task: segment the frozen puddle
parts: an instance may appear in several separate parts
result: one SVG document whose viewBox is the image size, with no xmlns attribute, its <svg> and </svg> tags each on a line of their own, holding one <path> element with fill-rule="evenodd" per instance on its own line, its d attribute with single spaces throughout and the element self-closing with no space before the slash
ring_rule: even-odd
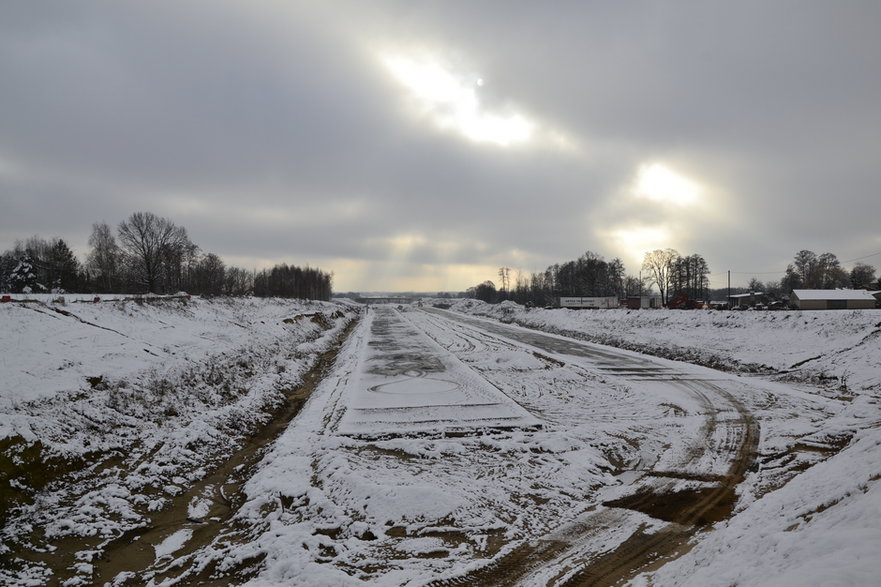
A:
<svg viewBox="0 0 881 587">
<path fill-rule="evenodd" d="M 466 432 L 488 428 L 538 427 L 540 422 L 523 408 L 462 363 L 419 330 L 391 307 L 378 307 L 373 311 L 369 339 L 362 351 L 360 359 L 343 395 L 346 409 L 338 424 L 337 432 L 346 435 L 381 435 L 429 432 Z"/>
</svg>

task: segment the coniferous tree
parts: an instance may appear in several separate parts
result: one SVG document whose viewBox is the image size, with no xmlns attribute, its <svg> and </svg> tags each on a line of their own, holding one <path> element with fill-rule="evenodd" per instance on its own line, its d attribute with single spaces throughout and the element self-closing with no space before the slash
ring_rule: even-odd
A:
<svg viewBox="0 0 881 587">
<path fill-rule="evenodd" d="M 29 255 L 23 255 L 18 261 L 9 278 L 10 290 L 13 293 L 30 293 L 46 289 L 38 284 L 32 260 Z"/>
<path fill-rule="evenodd" d="M 59 238 L 54 240 L 47 261 L 47 273 L 51 291 L 64 292 L 73 292 L 78 291 L 79 283 L 80 264 L 71 250 L 63 240 Z"/>
</svg>

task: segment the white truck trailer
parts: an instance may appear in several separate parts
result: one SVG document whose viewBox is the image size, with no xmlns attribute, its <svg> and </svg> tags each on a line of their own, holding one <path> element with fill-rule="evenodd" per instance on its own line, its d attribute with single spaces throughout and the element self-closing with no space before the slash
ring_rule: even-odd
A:
<svg viewBox="0 0 881 587">
<path fill-rule="evenodd" d="M 620 304 L 618 298 L 614 296 L 608 296 L 604 297 L 559 297 L 559 305 L 561 308 L 576 309 L 611 309 L 618 308 Z"/>
</svg>

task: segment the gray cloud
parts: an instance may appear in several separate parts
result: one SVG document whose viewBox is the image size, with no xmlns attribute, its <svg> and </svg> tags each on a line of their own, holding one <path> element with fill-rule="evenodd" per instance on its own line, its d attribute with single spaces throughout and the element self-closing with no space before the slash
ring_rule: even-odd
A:
<svg viewBox="0 0 881 587">
<path fill-rule="evenodd" d="M 334 270 L 341 289 L 385 289 L 370 273 L 410 277 L 424 284 L 445 265 L 470 268 L 458 282 L 447 273 L 442 281 L 448 287 L 465 288 L 475 276 L 502 264 L 533 271 L 591 250 L 609 257 L 630 253 L 609 238 L 610 231 L 627 226 L 669 226 L 673 246 L 705 255 L 715 272 L 781 270 L 798 249 L 830 250 L 845 259 L 881 251 L 877 222 L 881 208 L 874 190 L 881 167 L 881 44 L 875 30 L 881 7 L 873 2 L 736 3 L 722 7 L 700 3 L 463 3 L 164 3 L 9 3 L 0 8 L 0 69 L 4 90 L 0 110 L 0 247 L 33 234 L 66 237 L 83 251 L 92 221 L 116 222 L 142 208 L 174 218 L 203 248 L 248 264 L 301 260 Z M 478 94 L 486 108 L 523 113 L 544 132 L 565 134 L 577 148 L 563 151 L 548 144 L 508 149 L 472 142 L 413 114 L 413 98 L 384 70 L 373 52 L 382 46 L 435 51 L 459 69 L 450 73 L 485 81 Z M 705 186 L 705 206 L 688 210 L 638 201 L 627 191 L 640 165 L 658 161 Z M 636 274 L 638 262 L 624 256 L 629 270 Z"/>
</svg>

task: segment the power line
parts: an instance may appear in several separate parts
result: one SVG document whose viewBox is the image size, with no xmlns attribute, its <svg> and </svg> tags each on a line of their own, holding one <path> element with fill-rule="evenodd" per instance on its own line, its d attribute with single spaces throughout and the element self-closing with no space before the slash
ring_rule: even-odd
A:
<svg viewBox="0 0 881 587">
<path fill-rule="evenodd" d="M 756 275 L 779 274 L 784 274 L 785 270 L 781 271 L 769 271 L 761 272 L 739 271 L 731 271 L 731 274 L 744 275 Z"/>
<path fill-rule="evenodd" d="M 881 255 L 881 251 L 875 253 L 856 258 L 843 261 L 840 262 L 842 263 L 846 263 L 860 260 L 868 258 L 879 255 Z"/>
<path fill-rule="evenodd" d="M 764 271 L 760 272 L 752 271 L 732 271 L 729 272 L 733 275 L 774 275 L 785 274 L 787 270 L 775 271 Z M 876 256 L 881 255 L 881 251 L 863 256 L 846 260 L 839 261 L 839 263 L 843 264 L 861 260 Z M 726 275 L 727 273 L 712 273 L 708 274 L 712 276 Z"/>
</svg>

